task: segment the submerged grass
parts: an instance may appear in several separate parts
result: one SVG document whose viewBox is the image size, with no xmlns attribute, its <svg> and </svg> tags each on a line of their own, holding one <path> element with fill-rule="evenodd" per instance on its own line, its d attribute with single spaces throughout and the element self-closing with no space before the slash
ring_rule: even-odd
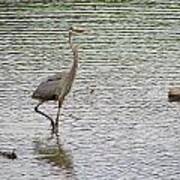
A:
<svg viewBox="0 0 180 180">
<path fill-rule="evenodd" d="M 72 0 L 67 3 L 63 2 L 54 2 L 48 1 L 45 3 L 40 1 L 35 3 L 32 2 L 34 1 L 28 2 L 22 2 L 16 3 L 16 8 L 17 6 L 19 10 L 24 11 L 38 12 L 55 11 L 72 10 L 74 5 L 73 3 L 82 3 L 80 4 L 84 5 L 88 3 L 97 5 L 103 3 L 122 3 L 134 1 L 135 0 L 96 0 L 92 2 L 93 1 L 88 0 L 84 1 L 80 0 Z"/>
<path fill-rule="evenodd" d="M 120 3 L 133 1 L 131 0 L 96 0 L 96 2 L 110 3 Z"/>
<path fill-rule="evenodd" d="M 37 12 L 50 12 L 50 11 L 52 12 L 57 11 L 70 10 L 72 9 L 72 5 L 71 4 L 61 3 L 45 3 L 47 4 L 43 3 L 25 3 L 27 4 L 22 3 L 24 4 L 19 4 L 18 6 L 18 10 L 24 11 Z"/>
</svg>

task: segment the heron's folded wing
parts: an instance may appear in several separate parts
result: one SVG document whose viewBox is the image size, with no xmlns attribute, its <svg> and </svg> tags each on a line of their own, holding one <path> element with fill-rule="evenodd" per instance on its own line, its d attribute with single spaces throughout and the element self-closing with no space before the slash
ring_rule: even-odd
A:
<svg viewBox="0 0 180 180">
<path fill-rule="evenodd" d="M 65 75 L 66 77 L 66 72 L 60 72 L 56 74 L 48 77 L 45 81 L 41 82 L 40 84 L 34 92 L 32 96 L 32 98 L 34 98 L 44 100 L 55 100 L 59 93 L 60 95 L 61 91 L 62 88 L 61 85 L 61 80 L 62 82 Z"/>
<path fill-rule="evenodd" d="M 54 81 L 61 80 L 66 74 L 66 72 L 59 72 L 54 75 L 50 76 L 45 80 L 46 82 L 49 81 Z"/>
<path fill-rule="evenodd" d="M 60 94 L 62 89 L 61 84 L 61 80 L 63 79 L 53 78 L 53 80 L 51 79 L 52 80 L 47 80 L 43 82 L 42 81 L 38 87 L 37 87 L 32 96 L 32 98 L 43 100 L 57 100 L 58 95 Z"/>
</svg>

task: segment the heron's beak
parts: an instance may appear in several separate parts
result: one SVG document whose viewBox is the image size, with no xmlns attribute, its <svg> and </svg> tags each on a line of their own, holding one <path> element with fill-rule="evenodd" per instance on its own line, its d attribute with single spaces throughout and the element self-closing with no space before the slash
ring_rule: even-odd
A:
<svg viewBox="0 0 180 180">
<path fill-rule="evenodd" d="M 77 35 L 87 33 L 90 31 L 88 29 L 76 27 L 72 27 L 72 30 L 73 34 Z"/>
</svg>

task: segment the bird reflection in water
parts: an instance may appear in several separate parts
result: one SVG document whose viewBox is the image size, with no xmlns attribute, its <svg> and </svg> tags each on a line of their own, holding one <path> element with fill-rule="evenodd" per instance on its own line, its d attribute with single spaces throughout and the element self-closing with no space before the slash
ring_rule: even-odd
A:
<svg viewBox="0 0 180 180">
<path fill-rule="evenodd" d="M 45 160 L 47 162 L 64 169 L 68 170 L 68 171 L 72 176 L 73 174 L 73 163 L 71 153 L 67 150 L 64 149 L 63 146 L 60 141 L 59 135 L 56 134 L 55 137 L 56 138 L 40 139 L 39 138 L 34 141 L 35 151 L 37 155 L 38 153 L 37 159 L 41 160 Z"/>
</svg>

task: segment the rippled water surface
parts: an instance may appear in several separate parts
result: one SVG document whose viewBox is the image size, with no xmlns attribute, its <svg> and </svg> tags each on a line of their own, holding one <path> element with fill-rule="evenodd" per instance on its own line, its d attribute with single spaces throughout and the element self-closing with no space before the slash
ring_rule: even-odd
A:
<svg viewBox="0 0 180 180">
<path fill-rule="evenodd" d="M 168 88 L 173 85 L 180 86 L 180 2 L 176 0 L 159 0 L 157 1 L 134 1 L 114 4 L 86 3 L 46 4 L 35 3 L 23 4 L 0 4 L 0 151 L 10 151 L 15 148 L 19 159 L 11 161 L 0 156 L 0 179 L 6 180 L 39 179 L 47 180 L 51 179 L 56 180 L 62 179 L 79 180 L 118 180 L 125 179 L 152 180 L 156 179 L 171 180 L 180 180 L 180 103 L 169 103 L 167 97 Z M 34 112 L 34 107 L 38 102 L 31 99 L 32 92 L 45 77 L 61 70 L 69 68 L 72 61 L 72 54 L 68 45 L 68 28 L 71 26 L 85 27 L 92 31 L 87 34 L 75 37 L 75 42 L 80 45 L 80 59 L 78 72 L 75 83 L 62 108 L 61 118 L 64 122 L 60 138 L 61 147 L 60 151 L 64 158 L 60 164 L 54 162 L 53 158 L 41 157 L 44 151 L 50 152 L 56 144 L 56 138 L 50 140 L 50 125 L 47 119 Z M 42 109 L 46 110 L 51 116 L 56 117 L 57 105 L 51 102 L 43 105 Z"/>
</svg>

